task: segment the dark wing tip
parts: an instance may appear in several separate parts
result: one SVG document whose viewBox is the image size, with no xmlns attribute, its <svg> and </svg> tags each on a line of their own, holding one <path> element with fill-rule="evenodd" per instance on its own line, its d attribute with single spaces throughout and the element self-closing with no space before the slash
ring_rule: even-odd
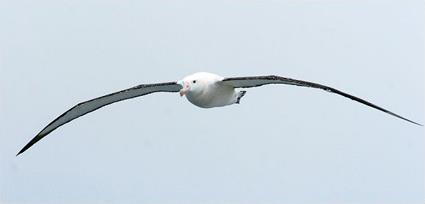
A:
<svg viewBox="0 0 425 204">
<path fill-rule="evenodd" d="M 424 127 L 422 126 L 424 125 L 410 120 L 406 120 L 416 125 Z"/>
<path fill-rule="evenodd" d="M 21 149 L 16 155 L 17 156 L 18 156 L 23 153 L 36 143 L 46 135 L 38 135 L 36 136 Z"/>
<path fill-rule="evenodd" d="M 23 149 L 19 151 L 16 155 L 16 157 L 23 153 L 25 150 Z"/>
<path fill-rule="evenodd" d="M 411 120 L 403 117 L 399 115 L 395 114 L 391 112 L 390 113 L 390 114 L 401 119 L 411 123 L 419 126 L 423 126 L 423 124 L 418 123 Z"/>
</svg>

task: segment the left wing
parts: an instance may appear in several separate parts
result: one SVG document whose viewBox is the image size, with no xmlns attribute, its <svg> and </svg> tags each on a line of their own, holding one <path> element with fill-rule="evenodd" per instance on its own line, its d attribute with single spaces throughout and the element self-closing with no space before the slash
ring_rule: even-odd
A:
<svg viewBox="0 0 425 204">
<path fill-rule="evenodd" d="M 269 84 L 282 84 L 300 86 L 320 89 L 343 96 L 358 102 L 386 113 L 396 117 L 414 124 L 422 126 L 423 125 L 413 121 L 392 112 L 388 110 L 378 106 L 372 103 L 360 98 L 341 91 L 334 88 L 316 83 L 300 80 L 293 79 L 274 75 L 268 76 L 262 76 L 240 77 L 226 78 L 222 80 L 222 83 L 232 86 L 235 88 L 249 88 L 261 86 Z"/>
<path fill-rule="evenodd" d="M 49 124 L 43 129 L 27 144 L 18 152 L 17 156 L 25 151 L 37 142 L 46 136 L 57 128 L 75 119 L 100 108 L 107 105 L 124 100 L 133 98 L 145 95 L 156 92 L 177 92 L 183 87 L 175 82 L 166 82 L 168 83 L 145 84 L 139 85 L 131 88 L 116 92 L 83 102 L 76 105 L 58 117 Z"/>
</svg>

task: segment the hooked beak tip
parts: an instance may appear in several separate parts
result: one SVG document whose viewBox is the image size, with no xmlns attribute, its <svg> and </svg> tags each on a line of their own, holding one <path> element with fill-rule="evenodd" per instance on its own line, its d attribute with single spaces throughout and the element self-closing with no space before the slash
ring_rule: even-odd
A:
<svg viewBox="0 0 425 204">
<path fill-rule="evenodd" d="M 182 85 L 183 88 L 179 91 L 180 96 L 182 97 L 186 94 L 189 89 L 187 82 L 181 81 L 176 82 L 181 85 Z"/>
<path fill-rule="evenodd" d="M 184 88 L 180 90 L 179 93 L 181 97 L 185 95 L 187 93 L 188 89 L 184 89 Z"/>
</svg>

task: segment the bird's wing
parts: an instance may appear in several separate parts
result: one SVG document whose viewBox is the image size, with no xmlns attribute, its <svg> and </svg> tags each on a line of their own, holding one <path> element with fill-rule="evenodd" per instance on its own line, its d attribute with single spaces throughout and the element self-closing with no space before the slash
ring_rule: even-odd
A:
<svg viewBox="0 0 425 204">
<path fill-rule="evenodd" d="M 144 84 L 140 85 L 127 89 L 116 92 L 83 102 L 76 105 L 58 117 L 50 123 L 43 129 L 27 144 L 22 148 L 17 155 L 21 154 L 41 139 L 57 128 L 75 119 L 100 108 L 107 105 L 124 100 L 133 98 L 149 94 L 156 92 L 177 92 L 183 87 L 175 82 L 166 82 L 168 83 Z"/>
<path fill-rule="evenodd" d="M 390 111 L 358 97 L 349 94 L 328 86 L 323 85 L 316 83 L 306 81 L 294 79 L 278 76 L 271 75 L 269 76 L 262 76 L 240 77 L 226 78 L 221 81 L 221 83 L 232 86 L 235 88 L 248 88 L 261 86 L 269 84 L 283 84 L 300 86 L 320 89 L 343 96 L 363 104 L 379 110 L 391 115 L 409 122 L 414 124 L 422 126 L 422 125 L 418 123 L 401 116 Z"/>
</svg>

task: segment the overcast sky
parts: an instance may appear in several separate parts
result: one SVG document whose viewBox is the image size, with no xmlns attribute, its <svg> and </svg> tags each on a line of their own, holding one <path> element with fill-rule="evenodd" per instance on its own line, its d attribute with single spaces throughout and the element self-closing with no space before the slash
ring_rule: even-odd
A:
<svg viewBox="0 0 425 204">
<path fill-rule="evenodd" d="M 417 122 L 424 124 L 425 26 L 424 1 L 350 0 L 229 1 L 225 0 L 205 1 L 82 1 L 10 1 L 0 0 L 0 203 L 145 203 L 149 204 L 212 203 L 274 203 L 423 203 L 425 196 L 425 164 L 424 129 L 337 95 L 307 88 L 277 85 L 250 89 L 239 105 L 210 109 L 202 109 L 194 106 L 176 93 L 159 93 L 111 105 L 76 120 L 58 129 L 19 157 L 14 156 L 24 145 L 52 120 L 77 103 L 139 84 L 177 80 L 193 72 L 206 71 L 225 76 L 237 76 L 274 74 L 326 84 L 371 101 Z"/>
</svg>

